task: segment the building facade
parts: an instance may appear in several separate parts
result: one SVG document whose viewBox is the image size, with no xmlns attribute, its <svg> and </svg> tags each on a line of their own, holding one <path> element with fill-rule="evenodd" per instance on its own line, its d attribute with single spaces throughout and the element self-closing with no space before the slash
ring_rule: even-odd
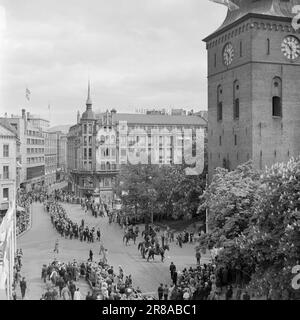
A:
<svg viewBox="0 0 300 320">
<path fill-rule="evenodd" d="M 18 140 L 17 135 L 15 131 L 9 124 L 5 119 L 0 119 L 0 221 L 1 221 L 9 207 L 10 202 L 16 197 L 16 186 L 18 173 L 17 164 L 17 152 Z"/>
<path fill-rule="evenodd" d="M 56 181 L 57 167 L 58 145 L 58 133 L 56 132 L 43 132 L 44 137 L 45 141 L 45 181 L 44 186 L 46 187 L 51 185 L 55 183 Z"/>
<path fill-rule="evenodd" d="M 20 167 L 20 177 L 18 187 L 20 187 L 27 191 L 44 186 L 45 166 L 44 148 L 45 142 L 42 129 L 38 127 L 32 121 L 28 121 L 33 119 L 28 112 L 26 115 L 26 110 L 22 108 L 22 116 L 17 116 L 13 115 L 9 118 L 4 119 L 16 130 L 20 144 L 20 154 L 18 162 Z"/>
<path fill-rule="evenodd" d="M 204 137 L 207 124 L 205 120 L 197 116 L 175 116 L 159 114 L 120 114 L 113 110 L 96 115 L 92 110 L 92 103 L 89 89 L 85 112 L 77 120 L 77 124 L 70 128 L 68 136 L 68 169 L 70 181 L 70 188 L 80 197 L 97 192 L 105 202 L 111 203 L 113 199 L 112 189 L 115 178 L 119 171 L 121 165 L 129 163 L 134 164 L 140 163 L 161 165 L 166 164 L 172 165 L 187 162 L 194 164 L 196 158 L 204 160 Z"/>
<path fill-rule="evenodd" d="M 237 3 L 240 9 L 232 11 L 229 10 L 225 21 L 219 29 L 205 39 L 208 53 L 208 148 L 209 176 L 211 180 L 215 167 L 224 167 L 230 170 L 234 169 L 240 164 L 252 159 L 256 169 L 262 169 L 277 162 L 284 162 L 293 156 L 299 156 L 300 150 L 300 30 L 296 31 L 292 26 L 292 8 L 300 1 L 283 1 L 271 0 L 251 1 L 241 0 Z"/>
</svg>

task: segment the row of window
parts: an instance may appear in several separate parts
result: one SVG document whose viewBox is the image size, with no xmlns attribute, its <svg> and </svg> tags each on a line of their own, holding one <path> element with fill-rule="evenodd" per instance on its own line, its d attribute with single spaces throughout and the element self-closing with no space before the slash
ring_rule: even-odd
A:
<svg viewBox="0 0 300 320">
<path fill-rule="evenodd" d="M 90 159 L 92 159 L 92 148 L 84 148 L 84 159 L 87 159 L 87 157 Z"/>
<path fill-rule="evenodd" d="M 43 136 L 42 132 L 37 131 L 27 130 L 27 134 L 28 136 L 32 136 L 43 137 Z"/>
<path fill-rule="evenodd" d="M 84 124 L 83 127 L 83 133 L 85 134 L 89 133 L 87 134 L 92 134 L 93 132 L 93 125 L 91 124 Z"/>
<path fill-rule="evenodd" d="M 282 80 L 278 77 L 274 77 L 272 81 L 272 117 L 282 117 Z M 233 119 L 238 120 L 240 116 L 240 85 L 237 79 L 233 84 Z M 223 121 L 223 89 L 220 84 L 217 88 L 217 121 Z"/>
<path fill-rule="evenodd" d="M 27 164 L 39 163 L 44 162 L 45 158 L 43 157 L 30 157 L 32 158 L 27 158 Z"/>
<path fill-rule="evenodd" d="M 44 148 L 27 148 L 27 154 L 34 153 L 44 153 Z"/>
<path fill-rule="evenodd" d="M 30 145 L 28 144 L 37 145 L 43 145 L 45 144 L 44 140 L 38 139 L 27 139 L 27 144 Z"/>
<path fill-rule="evenodd" d="M 85 136 L 84 137 L 84 146 L 90 145 L 91 147 L 92 143 L 92 136 L 87 136 L 89 137 Z"/>
</svg>

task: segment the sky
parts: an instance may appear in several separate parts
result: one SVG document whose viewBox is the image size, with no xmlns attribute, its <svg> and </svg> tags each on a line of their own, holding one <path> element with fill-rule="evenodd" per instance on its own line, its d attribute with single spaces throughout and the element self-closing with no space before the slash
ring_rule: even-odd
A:
<svg viewBox="0 0 300 320">
<path fill-rule="evenodd" d="M 78 109 L 81 113 L 85 110 L 88 79 L 91 83 L 91 93 L 94 111 L 105 111 L 114 108 L 119 112 L 134 112 L 138 109 L 153 108 L 181 108 L 199 110 L 207 110 L 207 61 L 205 43 L 201 40 L 221 26 L 226 15 L 227 7 L 205 0 L 0 0 L 0 115 L 21 114 L 22 107 L 31 113 L 51 120 L 51 126 L 75 123 Z M 31 92 L 29 102 L 25 97 L 26 86 Z"/>
</svg>

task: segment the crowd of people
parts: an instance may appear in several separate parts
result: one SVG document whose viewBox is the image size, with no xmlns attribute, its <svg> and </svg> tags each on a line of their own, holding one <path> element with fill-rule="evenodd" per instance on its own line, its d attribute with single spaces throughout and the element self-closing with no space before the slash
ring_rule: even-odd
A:
<svg viewBox="0 0 300 320">
<path fill-rule="evenodd" d="M 73 262 L 65 263 L 55 260 L 48 265 L 43 265 L 41 274 L 41 278 L 46 285 L 46 290 L 41 299 L 42 300 L 137 300 L 150 299 L 150 297 L 144 296 L 139 288 L 133 288 L 131 275 L 125 276 L 121 265 L 116 272 L 113 267 L 102 261 L 98 262 L 92 261 L 91 257 L 85 262 L 78 263 L 74 258 Z M 78 286 L 80 279 L 87 281 L 90 285 L 91 289 L 86 295 L 81 292 L 79 286 Z"/>
<path fill-rule="evenodd" d="M 101 232 L 99 227 L 96 231 L 95 227 L 90 227 L 85 225 L 84 219 L 82 219 L 80 225 L 77 223 L 72 221 L 68 216 L 65 209 L 58 202 L 52 201 L 48 201 L 44 203 L 45 210 L 50 213 L 51 221 L 53 225 L 62 237 L 73 239 L 78 239 L 81 241 L 86 241 L 90 243 L 94 242 L 96 240 L 101 241 Z"/>
<path fill-rule="evenodd" d="M 217 264 L 209 263 L 201 265 L 199 264 L 195 267 L 186 268 L 181 271 L 177 270 L 175 265 L 172 261 L 169 268 L 172 283 L 171 286 L 161 284 L 158 288 L 158 294 L 159 300 L 250 300 L 250 296 L 247 290 L 242 290 L 242 283 L 243 279 L 241 274 L 236 273 L 234 275 L 234 270 L 230 270 L 216 265 Z M 234 284 L 238 284 L 237 285 L 234 291 Z"/>
<path fill-rule="evenodd" d="M 16 230 L 17 236 L 27 230 L 30 225 L 30 211 L 31 205 L 34 200 L 34 199 L 31 193 L 21 194 L 18 198 L 16 202 L 17 206 L 16 223 Z"/>
</svg>

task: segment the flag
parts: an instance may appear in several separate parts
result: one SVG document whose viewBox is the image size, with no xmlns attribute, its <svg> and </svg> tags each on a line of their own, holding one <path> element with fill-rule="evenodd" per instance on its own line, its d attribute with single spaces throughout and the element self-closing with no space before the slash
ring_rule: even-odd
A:
<svg viewBox="0 0 300 320">
<path fill-rule="evenodd" d="M 232 1 L 228 0 L 209 0 L 216 3 L 222 4 L 228 7 L 229 10 L 232 11 L 238 10 L 240 7 Z"/>
<path fill-rule="evenodd" d="M 26 98 L 29 102 L 30 99 L 31 92 L 27 87 L 26 89 L 26 93 L 25 91 Z"/>
</svg>

